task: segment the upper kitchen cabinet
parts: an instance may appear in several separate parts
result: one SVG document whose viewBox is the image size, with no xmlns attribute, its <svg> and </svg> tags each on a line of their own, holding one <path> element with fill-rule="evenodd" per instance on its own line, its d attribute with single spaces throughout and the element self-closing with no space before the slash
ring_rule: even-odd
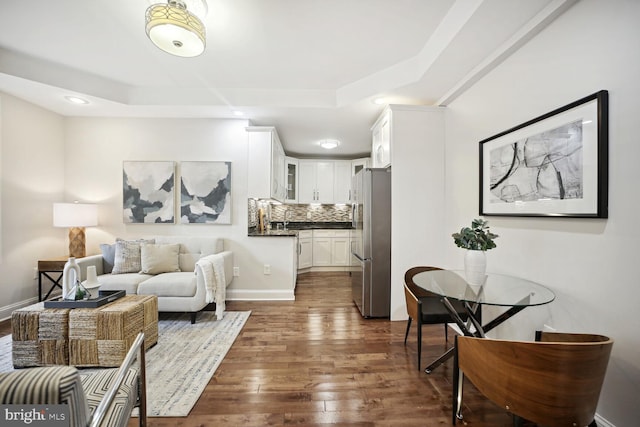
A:
<svg viewBox="0 0 640 427">
<path fill-rule="evenodd" d="M 285 159 L 285 173 L 286 195 L 285 202 L 294 204 L 298 202 L 298 159 L 292 158 L 287 156 Z"/>
<path fill-rule="evenodd" d="M 351 184 L 352 170 L 352 165 L 350 160 L 342 161 L 338 160 L 334 164 L 334 203 L 339 204 L 348 204 L 352 202 Z"/>
<path fill-rule="evenodd" d="M 361 170 L 370 167 L 370 158 L 360 158 L 362 159 L 357 159 L 351 160 L 351 168 L 352 170 L 351 175 L 353 176 Z"/>
<path fill-rule="evenodd" d="M 254 126 L 250 126 L 245 129 L 248 133 L 248 198 L 265 199 L 272 199 L 284 203 L 286 196 L 285 169 L 285 153 L 276 131 L 274 127 Z"/>
<path fill-rule="evenodd" d="M 391 166 L 391 121 L 392 111 L 388 106 L 383 112 L 372 128 L 372 167 L 377 168 L 381 168 Z"/>
<path fill-rule="evenodd" d="M 298 165 L 299 176 L 298 181 L 299 186 L 298 203 L 311 203 L 330 204 L 335 203 L 334 198 L 334 161 L 329 161 L 307 160 L 300 159 Z"/>
</svg>

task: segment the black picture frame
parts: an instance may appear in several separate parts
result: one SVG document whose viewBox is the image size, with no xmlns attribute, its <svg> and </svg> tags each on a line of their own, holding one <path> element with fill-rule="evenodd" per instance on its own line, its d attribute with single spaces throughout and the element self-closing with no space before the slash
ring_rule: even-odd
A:
<svg viewBox="0 0 640 427">
<path fill-rule="evenodd" d="M 485 216 L 608 218 L 608 91 L 602 90 L 597 92 L 479 142 L 479 214 Z"/>
</svg>

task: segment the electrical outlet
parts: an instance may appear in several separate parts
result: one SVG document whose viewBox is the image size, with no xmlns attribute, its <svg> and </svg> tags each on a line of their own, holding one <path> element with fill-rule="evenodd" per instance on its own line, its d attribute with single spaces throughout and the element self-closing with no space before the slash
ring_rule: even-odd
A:
<svg viewBox="0 0 640 427">
<path fill-rule="evenodd" d="M 271 269 L 269 264 L 264 264 L 263 269 L 264 276 L 265 275 L 270 275 L 271 273 Z"/>
<path fill-rule="evenodd" d="M 233 267 L 233 276 L 235 277 L 239 277 L 240 273 L 239 271 L 239 267 Z"/>
</svg>

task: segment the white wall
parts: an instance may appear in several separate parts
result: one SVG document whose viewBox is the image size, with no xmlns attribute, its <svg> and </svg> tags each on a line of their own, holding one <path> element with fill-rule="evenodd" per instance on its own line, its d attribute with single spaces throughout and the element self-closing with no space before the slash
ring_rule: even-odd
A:
<svg viewBox="0 0 640 427">
<path fill-rule="evenodd" d="M 37 302 L 37 282 L 34 278 L 34 269 L 37 265 L 37 260 L 57 255 L 67 231 L 52 227 L 52 204 L 62 198 L 64 184 L 63 163 L 64 135 L 63 117 L 6 94 L 0 92 L 1 202 L 2 212 L 1 219 L 0 296 L 0 319 L 5 318 L 24 301 Z"/>
<path fill-rule="evenodd" d="M 533 329 L 546 323 L 560 331 L 598 333 L 612 337 L 615 342 L 597 414 L 619 427 L 637 425 L 637 410 L 640 404 L 640 322 L 637 311 L 640 300 L 640 282 L 637 276 L 640 200 L 637 185 L 640 181 L 640 145 L 637 139 L 637 125 L 640 114 L 640 24 L 640 2 L 583 0 L 574 6 L 549 27 L 448 107 L 446 118 L 446 229 L 452 233 L 478 216 L 478 141 L 602 89 L 609 90 L 609 119 L 609 218 L 600 220 L 589 219 L 515 218 L 488 217 L 492 230 L 500 235 L 497 248 L 487 253 L 489 270 L 517 275 L 545 284 L 557 294 L 557 300 L 545 307 L 526 310 L 515 316 L 497 335 L 532 339 Z M 448 267 L 462 267 L 463 254 L 448 236 L 444 242 Z"/>
<path fill-rule="evenodd" d="M 392 204 L 391 320 L 403 320 L 407 318 L 403 284 L 404 272 L 411 267 L 418 265 L 442 266 L 444 262 L 444 255 L 441 247 L 444 219 L 444 109 L 433 107 L 391 106 Z"/>
</svg>

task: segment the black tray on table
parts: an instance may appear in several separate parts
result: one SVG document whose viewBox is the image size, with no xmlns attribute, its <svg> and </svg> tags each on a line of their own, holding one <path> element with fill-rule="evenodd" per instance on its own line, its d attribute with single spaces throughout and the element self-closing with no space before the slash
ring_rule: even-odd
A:
<svg viewBox="0 0 640 427">
<path fill-rule="evenodd" d="M 126 290 L 117 290 L 115 291 L 98 291 L 98 297 L 84 300 L 64 300 L 61 298 L 53 300 L 48 300 L 44 302 L 44 308 L 96 308 L 116 300 L 126 295 Z"/>
</svg>

